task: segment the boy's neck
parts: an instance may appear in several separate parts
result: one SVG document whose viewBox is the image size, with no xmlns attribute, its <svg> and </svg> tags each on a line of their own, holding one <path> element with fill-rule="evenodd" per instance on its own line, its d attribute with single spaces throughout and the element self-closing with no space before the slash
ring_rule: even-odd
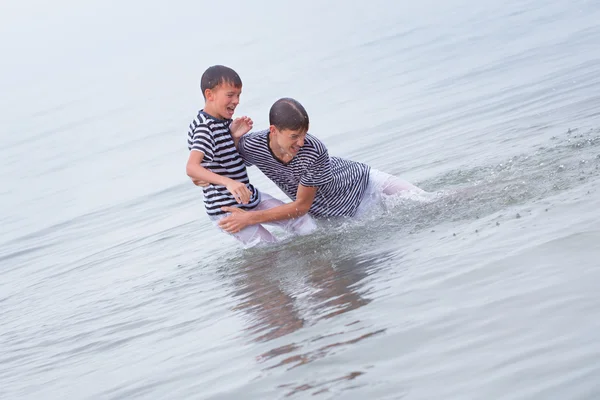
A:
<svg viewBox="0 0 600 400">
<path fill-rule="evenodd" d="M 225 120 L 227 119 L 220 115 L 212 105 L 213 104 L 205 104 L 205 107 L 203 108 L 203 112 L 215 118 L 223 120 Z"/>
<path fill-rule="evenodd" d="M 272 137 L 272 133 L 270 132 L 266 134 L 268 139 L 267 142 L 268 146 L 271 151 L 272 154 L 280 161 L 285 164 L 288 164 L 293 158 L 294 157 L 282 151 L 280 147 L 276 144 Z"/>
</svg>

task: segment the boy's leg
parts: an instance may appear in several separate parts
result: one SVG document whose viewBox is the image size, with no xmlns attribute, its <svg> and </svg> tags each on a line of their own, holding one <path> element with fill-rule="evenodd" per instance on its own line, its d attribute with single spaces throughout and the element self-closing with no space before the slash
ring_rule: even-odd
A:
<svg viewBox="0 0 600 400">
<path fill-rule="evenodd" d="M 270 222 L 269 224 L 278 226 L 287 231 L 299 235 L 305 235 L 314 232 L 318 227 L 311 216 L 307 214 L 300 217 L 291 219 Z M 280 200 L 273 197 L 265 192 L 261 192 L 261 202 L 254 210 L 260 211 L 261 210 L 265 210 L 286 204 Z"/>
<path fill-rule="evenodd" d="M 398 195 L 407 195 L 411 194 L 422 195 L 426 195 L 429 193 L 407 181 L 393 175 L 371 168 L 369 176 L 369 181 L 360 204 L 354 217 L 361 218 L 373 210 L 386 208 L 384 199 L 389 196 Z"/>
<path fill-rule="evenodd" d="M 215 227 L 224 233 L 234 237 L 243 244 L 245 249 L 260 244 L 267 244 L 276 243 L 277 239 L 264 227 L 260 224 L 248 226 L 238 232 L 231 234 L 221 229 L 218 225 L 219 220 L 229 214 L 226 214 L 218 216 L 210 217 Z"/>
<path fill-rule="evenodd" d="M 418 194 L 426 193 L 424 190 L 398 177 L 372 168 L 369 178 L 375 182 L 373 182 L 380 192 L 386 195 L 393 195 L 403 193 L 409 193 L 407 192 Z"/>
</svg>

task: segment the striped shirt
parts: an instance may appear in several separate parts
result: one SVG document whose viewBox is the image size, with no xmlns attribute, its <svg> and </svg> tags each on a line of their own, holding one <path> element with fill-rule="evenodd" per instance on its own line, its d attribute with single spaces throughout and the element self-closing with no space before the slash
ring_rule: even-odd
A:
<svg viewBox="0 0 600 400">
<path fill-rule="evenodd" d="M 204 203 L 207 213 L 212 216 L 226 213 L 219 208 L 225 206 L 235 206 L 245 210 L 253 209 L 260 201 L 260 192 L 250 184 L 245 164 L 237 150 L 230 133 L 229 126 L 232 121 L 218 119 L 200 110 L 190 125 L 188 132 L 188 151 L 199 151 L 204 154 L 201 165 L 212 172 L 246 184 L 252 193 L 251 199 L 247 205 L 239 204 L 225 186 L 212 184 L 203 187 Z"/>
<path fill-rule="evenodd" d="M 354 215 L 362 199 L 369 177 L 370 167 L 366 164 L 329 156 L 328 151 L 324 144 L 314 136 L 307 134 L 304 143 L 294 158 L 287 165 L 276 158 L 269 146 L 269 130 L 247 133 L 240 140 L 238 146 L 239 151 L 247 165 L 254 165 L 279 187 L 290 199 L 295 200 L 299 185 L 310 187 L 318 187 L 314 200 L 309 212 L 312 216 L 322 218 Z"/>
</svg>

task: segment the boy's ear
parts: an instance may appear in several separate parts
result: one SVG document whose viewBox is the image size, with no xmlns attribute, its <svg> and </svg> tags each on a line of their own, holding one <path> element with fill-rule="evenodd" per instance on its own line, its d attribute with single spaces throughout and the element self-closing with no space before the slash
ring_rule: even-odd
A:
<svg viewBox="0 0 600 400">
<path fill-rule="evenodd" d="M 269 128 L 270 133 L 275 135 L 277 133 L 277 129 L 274 125 L 270 125 Z"/>
<path fill-rule="evenodd" d="M 207 101 L 212 101 L 213 99 L 213 93 L 211 89 L 207 88 L 204 92 L 204 95 Z"/>
</svg>

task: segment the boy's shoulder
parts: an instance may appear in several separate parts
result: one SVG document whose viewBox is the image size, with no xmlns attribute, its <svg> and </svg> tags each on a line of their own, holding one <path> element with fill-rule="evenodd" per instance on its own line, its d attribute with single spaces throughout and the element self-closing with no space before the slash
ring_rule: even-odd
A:
<svg viewBox="0 0 600 400">
<path fill-rule="evenodd" d="M 242 139 L 247 140 L 262 140 L 267 138 L 269 131 L 269 129 L 264 129 L 262 130 L 249 132 L 242 136 Z"/>
<path fill-rule="evenodd" d="M 224 130 L 228 131 L 232 120 L 221 120 L 217 119 L 206 113 L 200 109 L 190 125 L 190 129 L 194 132 L 199 131 L 214 133 L 220 133 L 224 131 Z"/>
<path fill-rule="evenodd" d="M 266 147 L 268 147 L 268 137 L 269 129 L 265 129 L 267 130 L 253 131 L 249 132 L 241 136 L 239 140 L 238 148 L 243 151 L 252 152 L 261 151 L 265 151 Z"/>
<path fill-rule="evenodd" d="M 312 135 L 308 132 L 306 135 L 304 147 L 308 147 L 307 146 L 311 148 L 315 151 L 319 153 L 324 153 L 328 151 L 326 145 L 320 140 L 316 137 Z"/>
</svg>

